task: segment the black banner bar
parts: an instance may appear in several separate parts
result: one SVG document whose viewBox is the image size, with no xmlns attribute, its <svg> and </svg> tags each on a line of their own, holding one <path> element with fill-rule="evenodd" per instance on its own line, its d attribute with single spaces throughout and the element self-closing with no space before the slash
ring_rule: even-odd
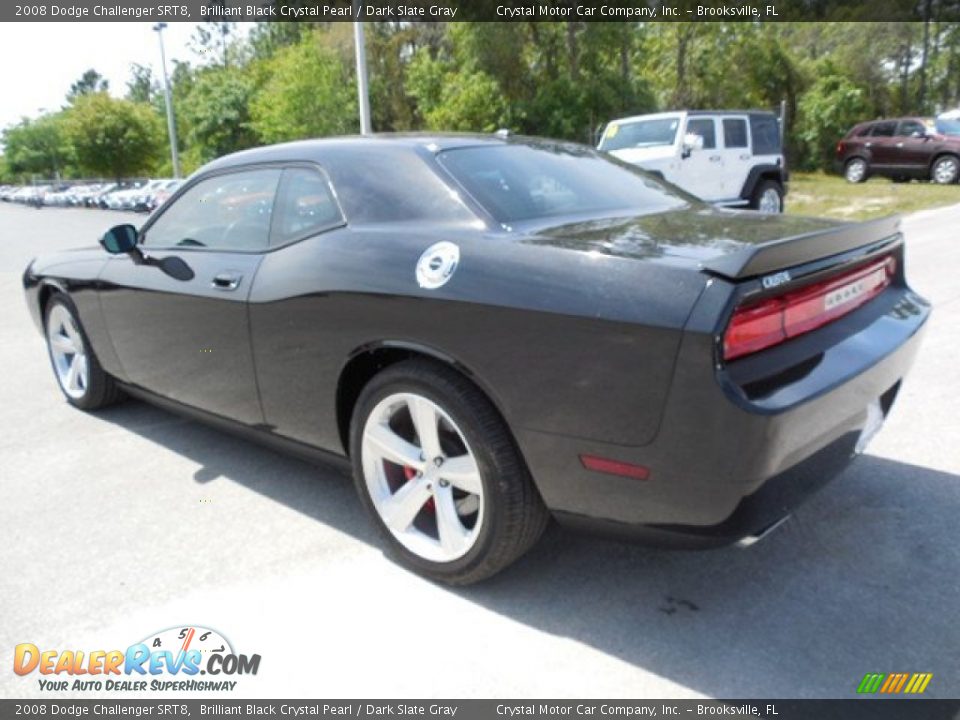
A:
<svg viewBox="0 0 960 720">
<path fill-rule="evenodd" d="M 756 22 L 810 21 L 822 22 L 843 21 L 857 22 L 880 21 L 910 22 L 924 20 L 924 3 L 916 0 L 507 0 L 366 0 L 362 2 L 299 0 L 25 0 L 0 3 L 0 21 L 136 21 L 197 22 L 213 20 L 296 22 L 395 21 L 477 21 L 520 22 L 543 21 L 617 22 L 739 21 Z M 937 0 L 936 15 L 938 22 L 960 21 L 960 0 Z"/>
<path fill-rule="evenodd" d="M 589 718 L 593 720 L 637 720 L 643 718 L 724 718 L 730 720 L 763 718 L 771 720 L 955 720 L 960 709 L 960 700 L 886 699 L 814 700 L 549 700 L 190 700 L 170 698 L 159 700 L 104 699 L 100 700 L 0 700 L 0 719 L 36 717 L 89 718 L 117 717 L 132 718 L 194 718 L 267 717 L 305 719 L 344 720 L 349 717 L 364 720 L 413 720 L 417 719 L 444 720 L 555 720 L 559 718 Z"/>
</svg>

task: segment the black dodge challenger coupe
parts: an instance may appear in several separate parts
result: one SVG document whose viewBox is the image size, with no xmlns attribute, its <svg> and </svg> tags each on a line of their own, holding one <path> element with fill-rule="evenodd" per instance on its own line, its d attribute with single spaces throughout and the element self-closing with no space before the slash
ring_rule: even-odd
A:
<svg viewBox="0 0 960 720">
<path fill-rule="evenodd" d="M 930 308 L 906 283 L 898 219 L 859 224 L 718 210 L 647 174 L 579 145 L 505 136 L 376 136 L 298 142 L 245 151 L 215 161 L 195 173 L 140 229 L 121 225 L 104 234 L 100 247 L 37 257 L 23 275 L 29 309 L 46 338 L 56 377 L 69 403 L 90 411 L 132 394 L 311 458 L 350 458 L 360 496 L 393 553 L 409 568 L 445 582 L 463 584 L 489 577 L 534 545 L 551 515 L 563 523 L 690 547 L 752 540 L 782 521 L 799 502 L 840 472 L 883 423 L 917 350 Z"/>
</svg>

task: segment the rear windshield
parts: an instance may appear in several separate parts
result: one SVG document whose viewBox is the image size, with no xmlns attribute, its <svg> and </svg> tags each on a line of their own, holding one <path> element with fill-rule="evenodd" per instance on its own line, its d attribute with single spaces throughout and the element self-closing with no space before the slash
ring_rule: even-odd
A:
<svg viewBox="0 0 960 720">
<path fill-rule="evenodd" d="M 683 205 L 687 199 L 647 176 L 622 164 L 606 158 L 588 148 L 570 144 L 540 143 L 533 145 L 510 145 L 456 148 L 438 154 L 439 161 L 470 194 L 498 221 L 503 224 L 562 215 L 642 213 Z"/>
<path fill-rule="evenodd" d="M 675 141 L 680 121 L 679 117 L 664 118 L 630 122 L 613 122 L 609 124 L 599 145 L 599 149 L 606 152 L 627 148 L 638 148 L 667 145 L 672 145 Z"/>
</svg>

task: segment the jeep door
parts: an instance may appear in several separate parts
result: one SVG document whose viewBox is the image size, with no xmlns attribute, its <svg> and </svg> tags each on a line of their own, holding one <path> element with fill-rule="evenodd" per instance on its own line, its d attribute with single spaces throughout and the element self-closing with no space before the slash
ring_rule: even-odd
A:
<svg viewBox="0 0 960 720">
<path fill-rule="evenodd" d="M 700 136 L 703 140 L 702 149 L 693 149 L 688 156 L 681 160 L 679 184 L 687 191 L 706 201 L 717 201 L 725 198 L 723 178 L 722 158 L 718 144 L 718 135 L 715 117 L 699 115 L 687 118 L 685 133 Z"/>
<path fill-rule="evenodd" d="M 755 162 L 751 150 L 750 133 L 747 116 L 726 116 L 721 119 L 722 135 L 722 146 L 719 150 L 722 160 L 720 164 L 722 169 L 724 199 L 732 199 L 738 197 L 747 179 L 751 168 Z"/>
</svg>

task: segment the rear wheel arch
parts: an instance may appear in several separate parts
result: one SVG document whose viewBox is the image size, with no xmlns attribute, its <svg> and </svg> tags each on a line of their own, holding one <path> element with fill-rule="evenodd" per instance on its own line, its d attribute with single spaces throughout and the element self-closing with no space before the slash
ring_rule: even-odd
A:
<svg viewBox="0 0 960 720">
<path fill-rule="evenodd" d="M 756 187 L 763 181 L 768 180 L 777 183 L 781 188 L 785 188 L 785 174 L 783 168 L 777 165 L 766 164 L 762 165 L 756 165 L 751 168 L 747 178 L 741 190 L 740 197 L 745 200 L 752 200 Z"/>
<path fill-rule="evenodd" d="M 501 404 L 495 394 L 480 378 L 465 365 L 449 355 L 429 346 L 400 341 L 382 341 L 360 347 L 354 351 L 341 370 L 336 389 L 336 416 L 338 427 L 338 435 L 345 452 L 349 457 L 350 424 L 356 404 L 365 386 L 377 375 L 389 367 L 405 360 L 422 359 L 439 365 L 456 372 L 476 387 L 493 405 L 506 427 L 510 428 Z"/>
</svg>

